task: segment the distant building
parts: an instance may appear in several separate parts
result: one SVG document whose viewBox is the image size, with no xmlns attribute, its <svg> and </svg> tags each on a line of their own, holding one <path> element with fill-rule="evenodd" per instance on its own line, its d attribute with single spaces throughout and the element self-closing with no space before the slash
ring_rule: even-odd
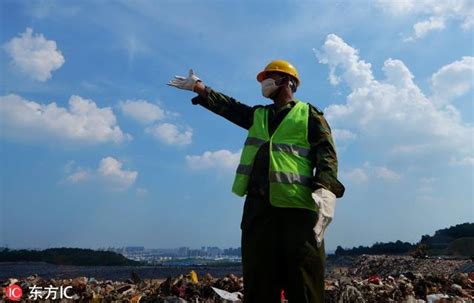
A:
<svg viewBox="0 0 474 303">
<path fill-rule="evenodd" d="M 127 246 L 129 247 L 125 247 L 125 252 L 128 253 L 134 254 L 135 253 L 141 253 L 146 249 L 142 246 Z"/>
<path fill-rule="evenodd" d="M 223 254 L 226 256 L 234 256 L 241 257 L 241 248 L 239 247 L 237 248 L 232 248 L 224 249 Z"/>
<path fill-rule="evenodd" d="M 221 250 L 220 248 L 216 247 L 207 247 L 207 256 L 210 257 L 214 258 L 218 257 L 222 255 Z"/>
<path fill-rule="evenodd" d="M 189 247 L 182 247 L 178 248 L 178 249 L 177 253 L 179 257 L 188 257 L 189 249 Z"/>
</svg>

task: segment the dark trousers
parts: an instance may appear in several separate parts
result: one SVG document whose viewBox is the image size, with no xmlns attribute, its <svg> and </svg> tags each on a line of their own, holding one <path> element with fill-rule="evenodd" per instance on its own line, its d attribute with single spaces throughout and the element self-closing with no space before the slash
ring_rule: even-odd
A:
<svg viewBox="0 0 474 303">
<path fill-rule="evenodd" d="M 244 211 L 241 225 L 242 233 L 241 245 L 244 283 L 244 303 L 275 303 L 280 302 L 280 295 L 282 288 L 289 303 L 324 303 L 324 277 L 325 259 L 324 244 L 318 249 L 313 229 L 317 220 L 317 214 L 310 210 L 290 208 L 280 208 L 271 206 L 267 196 L 250 195 L 245 200 Z"/>
</svg>

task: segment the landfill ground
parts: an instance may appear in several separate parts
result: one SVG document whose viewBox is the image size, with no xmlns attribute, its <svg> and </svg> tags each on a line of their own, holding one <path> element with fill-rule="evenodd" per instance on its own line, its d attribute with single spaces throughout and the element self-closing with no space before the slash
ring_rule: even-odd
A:
<svg viewBox="0 0 474 303">
<path fill-rule="evenodd" d="M 470 259 L 458 259 L 436 258 L 416 259 L 409 256 L 374 256 L 365 255 L 354 258 L 345 257 L 331 261 L 337 265 L 328 270 L 325 282 L 325 302 L 474 302 L 474 262 Z M 134 273 L 127 281 L 98 280 L 92 277 L 78 277 L 71 279 L 44 279 L 36 274 L 25 278 L 13 277 L 0 281 L 3 290 L 0 300 L 5 300 L 5 287 L 15 284 L 23 288 L 23 302 L 35 302 L 28 298 L 30 287 L 35 286 L 44 289 L 49 286 L 60 287 L 72 286 L 68 293 L 76 300 L 87 302 L 246 302 L 241 297 L 243 290 L 243 278 L 230 273 L 227 277 L 215 278 L 208 274 L 200 276 L 190 270 L 189 274 L 176 276 L 165 279 L 143 279 Z M 67 302 L 71 300 L 62 299 L 54 302 Z M 44 298 L 42 302 L 53 302 Z M 226 295 L 233 300 L 225 300 Z M 234 299 L 238 297 L 242 300 Z"/>
</svg>

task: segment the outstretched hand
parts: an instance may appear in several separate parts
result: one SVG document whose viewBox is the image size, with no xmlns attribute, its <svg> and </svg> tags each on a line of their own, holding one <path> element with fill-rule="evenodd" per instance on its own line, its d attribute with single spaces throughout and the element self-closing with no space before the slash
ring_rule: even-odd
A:
<svg viewBox="0 0 474 303">
<path fill-rule="evenodd" d="M 192 68 L 189 71 L 188 77 L 179 76 L 175 76 L 175 79 L 170 80 L 167 84 L 167 85 L 175 87 L 181 89 L 185 90 L 194 91 L 195 84 L 201 81 L 194 73 Z"/>
</svg>

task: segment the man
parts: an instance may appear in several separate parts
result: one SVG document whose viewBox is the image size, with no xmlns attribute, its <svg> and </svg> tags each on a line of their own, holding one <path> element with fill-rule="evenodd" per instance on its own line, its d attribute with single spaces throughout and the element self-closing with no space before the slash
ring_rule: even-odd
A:
<svg viewBox="0 0 474 303">
<path fill-rule="evenodd" d="M 249 130 L 231 191 L 240 196 L 246 195 L 241 225 L 242 233 L 241 245 L 244 282 L 244 302 L 280 302 L 280 294 L 283 289 L 289 303 L 324 302 L 324 279 L 325 257 L 323 236 L 326 228 L 333 218 L 336 197 L 343 197 L 344 187 L 337 179 L 337 157 L 330 129 L 321 111 L 309 104 L 297 100 L 293 96 L 300 84 L 298 72 L 289 62 L 282 60 L 271 61 L 256 77 L 261 84 L 263 96 L 272 100 L 273 104 L 250 107 L 208 87 L 190 70 L 188 78 L 177 76 L 168 85 L 196 92 L 198 96 L 192 99 L 192 104 L 198 104 L 242 127 Z"/>
</svg>

